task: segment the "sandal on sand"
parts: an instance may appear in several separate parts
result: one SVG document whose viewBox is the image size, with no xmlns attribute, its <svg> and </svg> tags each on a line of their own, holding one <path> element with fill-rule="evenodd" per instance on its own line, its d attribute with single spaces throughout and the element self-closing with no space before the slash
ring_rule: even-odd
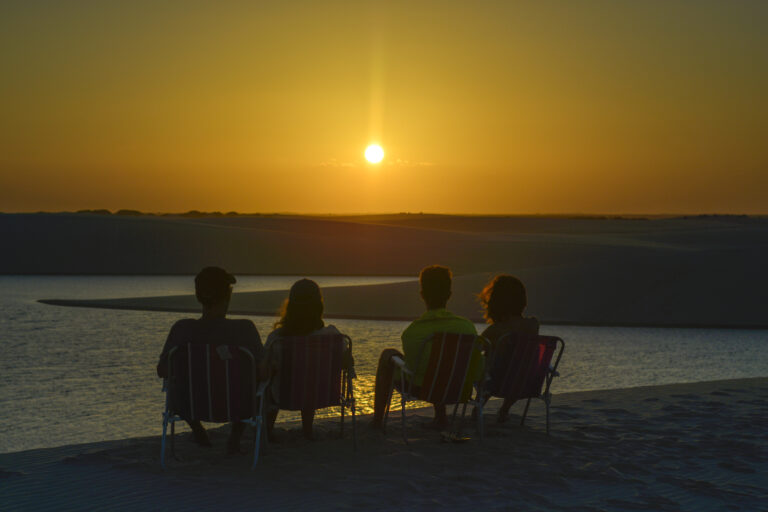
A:
<svg viewBox="0 0 768 512">
<path fill-rule="evenodd" d="M 441 433 L 441 441 L 444 442 L 461 443 L 465 443 L 471 440 L 471 438 L 466 436 L 459 436 L 455 433 L 445 431 Z"/>
</svg>

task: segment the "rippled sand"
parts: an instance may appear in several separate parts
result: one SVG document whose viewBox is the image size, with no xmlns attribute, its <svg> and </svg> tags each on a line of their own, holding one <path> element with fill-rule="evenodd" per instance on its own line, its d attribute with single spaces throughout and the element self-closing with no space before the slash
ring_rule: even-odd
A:
<svg viewBox="0 0 768 512">
<path fill-rule="evenodd" d="M 255 472 L 248 471 L 250 456 L 224 456 L 226 426 L 213 432 L 213 449 L 201 449 L 183 437 L 176 445 L 180 460 L 170 462 L 167 472 L 159 469 L 159 440 L 157 436 L 0 455 L 0 510 L 118 509 L 247 510 L 443 509 L 564 510 L 760 510 L 768 497 L 768 439 L 768 378 L 758 378 L 562 394 L 554 398 L 551 436 L 544 435 L 543 404 L 534 401 L 526 426 L 521 428 L 513 418 L 503 426 L 493 422 L 493 404 L 486 413 L 486 438 L 481 442 L 468 424 L 473 440 L 462 444 L 441 443 L 439 434 L 421 427 L 430 411 L 420 411 L 409 420 L 410 445 L 400 439 L 398 423 L 394 421 L 387 436 L 368 429 L 366 416 L 358 423 L 359 451 L 354 453 L 349 435 L 339 439 L 337 420 L 323 419 L 318 422 L 319 441 L 304 441 L 295 423 L 278 428 L 279 443 L 271 446 Z"/>
</svg>

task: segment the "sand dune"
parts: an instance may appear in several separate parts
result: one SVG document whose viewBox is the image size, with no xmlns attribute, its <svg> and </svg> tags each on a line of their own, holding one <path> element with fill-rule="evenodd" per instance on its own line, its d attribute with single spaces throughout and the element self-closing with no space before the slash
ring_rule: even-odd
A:
<svg viewBox="0 0 768 512">
<path fill-rule="evenodd" d="M 428 412 L 412 415 L 409 424 L 410 445 L 403 444 L 395 421 L 386 437 L 366 428 L 367 418 L 359 418 L 359 451 L 353 454 L 350 436 L 339 440 L 337 420 L 325 419 L 318 422 L 319 441 L 305 442 L 296 423 L 278 426 L 279 444 L 272 445 L 255 472 L 249 472 L 249 456 L 224 456 L 226 426 L 212 432 L 213 449 L 198 448 L 182 434 L 177 449 L 180 460 L 171 460 L 166 473 L 159 469 L 159 436 L 6 454 L 0 454 L 0 509 L 5 510 L 144 510 L 148 509 L 241 510 L 329 510 L 472 509 L 625 511 L 630 510 L 761 510 L 768 497 L 765 473 L 768 469 L 768 446 L 764 434 L 768 425 L 768 379 L 761 378 L 563 394 L 554 397 L 551 437 L 544 434 L 542 403 L 534 402 L 525 428 L 512 421 L 500 426 L 493 421 L 494 403 L 486 413 L 486 438 L 480 442 L 469 424 L 466 430 L 474 439 L 465 444 L 441 444 L 439 434 L 420 427 Z"/>
<path fill-rule="evenodd" d="M 451 308 L 468 317 L 480 319 L 475 296 L 491 273 L 508 272 L 521 276 L 529 290 L 529 312 L 550 323 L 575 323 L 599 325 L 647 325 L 761 327 L 768 325 L 765 308 L 768 303 L 768 219 L 760 217 L 721 217 L 630 219 L 539 217 L 474 217 L 411 215 L 344 217 L 307 217 L 271 216 L 180 218 L 44 214 L 36 215 L 0 215 L 0 236 L 13 250 L 0 253 L 0 273 L 147 274 L 193 274 L 204 265 L 217 264 L 237 274 L 326 275 L 330 274 L 415 275 L 423 265 L 438 263 L 450 266 L 458 276 Z M 365 318 L 411 318 L 422 310 L 412 283 L 325 290 L 330 316 Z M 198 308 L 188 297 L 68 303 L 74 305 L 193 311 Z M 232 308 L 246 314 L 273 314 L 284 294 L 268 292 L 237 296 Z"/>
</svg>

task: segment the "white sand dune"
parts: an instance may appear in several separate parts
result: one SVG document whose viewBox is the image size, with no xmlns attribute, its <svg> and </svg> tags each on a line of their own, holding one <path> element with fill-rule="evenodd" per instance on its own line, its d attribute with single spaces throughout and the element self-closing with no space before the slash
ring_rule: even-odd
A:
<svg viewBox="0 0 768 512">
<path fill-rule="evenodd" d="M 319 441 L 304 441 L 296 424 L 284 424 L 277 432 L 282 442 L 271 446 L 255 472 L 248 471 L 249 457 L 223 455 L 227 427 L 212 431 L 213 449 L 198 448 L 182 434 L 176 446 L 180 461 L 171 460 L 165 473 L 159 467 L 159 436 L 0 455 L 0 510 L 253 510 L 311 509 L 316 510 L 416 510 L 440 508 L 446 510 L 674 510 L 697 511 L 733 510 L 760 511 L 768 501 L 768 437 L 768 378 L 760 378 L 563 394 L 554 397 L 551 437 L 544 434 L 542 403 L 535 402 L 525 428 L 511 421 L 501 426 L 493 421 L 493 405 L 486 414 L 487 433 L 481 442 L 468 425 L 472 440 L 463 444 L 441 443 L 439 434 L 419 427 L 429 413 L 423 410 L 409 420 L 410 445 L 400 439 L 398 421 L 392 421 L 387 437 L 366 428 L 367 417 L 359 422 L 359 451 L 354 453 L 349 435 L 340 440 L 336 420 L 326 419 L 318 421 Z"/>
</svg>

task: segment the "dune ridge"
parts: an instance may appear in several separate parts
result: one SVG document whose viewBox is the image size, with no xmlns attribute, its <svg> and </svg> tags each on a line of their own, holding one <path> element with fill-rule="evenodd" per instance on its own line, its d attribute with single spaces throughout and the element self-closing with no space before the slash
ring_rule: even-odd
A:
<svg viewBox="0 0 768 512">
<path fill-rule="evenodd" d="M 136 217 L 64 214 L 0 215 L 0 237 L 15 250 L 0 253 L 0 274 L 195 274 L 203 265 L 221 265 L 236 274 L 331 275 L 416 275 L 423 266 L 436 263 L 450 266 L 458 278 L 450 308 L 477 321 L 481 316 L 474 296 L 493 273 L 506 272 L 521 276 L 529 291 L 529 312 L 547 323 L 606 325 L 706 326 L 766 328 L 765 306 L 768 302 L 768 219 L 761 217 L 710 217 L 638 219 L 614 218 L 508 217 L 404 215 L 346 217 L 259 216 L 227 217 Z M 413 283 L 325 290 L 329 317 L 407 319 L 421 313 Z M 188 297 L 67 302 L 41 296 L 56 304 L 193 312 L 198 307 Z M 232 310 L 244 314 L 274 314 L 284 294 L 275 292 L 236 294 Z"/>
</svg>

